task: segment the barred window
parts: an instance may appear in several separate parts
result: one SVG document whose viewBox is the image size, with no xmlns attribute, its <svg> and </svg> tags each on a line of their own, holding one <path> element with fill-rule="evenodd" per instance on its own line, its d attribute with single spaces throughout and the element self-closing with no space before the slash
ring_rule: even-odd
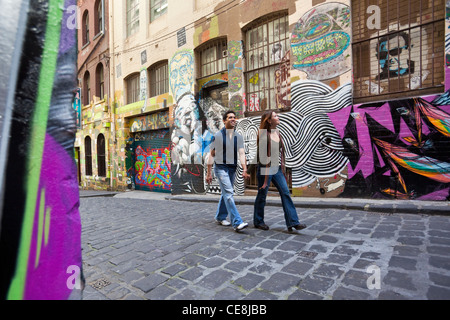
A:
<svg viewBox="0 0 450 320">
<path fill-rule="evenodd" d="M 353 41 L 352 45 L 354 81 L 353 94 L 355 103 L 359 103 L 443 92 L 444 73 L 445 15 L 445 0 L 361 0 L 352 2 Z"/>
<path fill-rule="evenodd" d="M 140 74 L 138 73 L 132 75 L 125 79 L 127 96 L 126 98 L 127 104 L 129 104 L 137 102 L 140 100 Z"/>
<path fill-rule="evenodd" d="M 247 112 L 261 111 L 277 108 L 276 97 L 276 70 L 279 69 L 283 58 L 290 46 L 289 35 L 289 23 L 287 13 L 282 12 L 266 18 L 257 20 L 244 30 L 245 34 L 245 52 L 246 68 L 245 72 Z"/>
<path fill-rule="evenodd" d="M 222 72 L 227 70 L 227 39 L 219 39 L 207 42 L 197 49 L 200 61 L 200 77 L 206 77 L 218 73 Z"/>
<path fill-rule="evenodd" d="M 151 97 L 163 94 L 169 92 L 169 88 L 168 67 L 168 63 L 166 60 L 165 62 L 161 62 L 154 65 L 150 67 L 149 71 L 150 77 L 150 93 Z"/>
</svg>

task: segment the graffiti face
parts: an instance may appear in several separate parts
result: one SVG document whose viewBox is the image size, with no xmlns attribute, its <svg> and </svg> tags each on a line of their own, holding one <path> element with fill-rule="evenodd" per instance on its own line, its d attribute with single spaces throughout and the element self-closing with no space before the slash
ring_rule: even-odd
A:
<svg viewBox="0 0 450 320">
<path fill-rule="evenodd" d="M 410 73 L 414 73 L 414 62 L 408 59 L 409 55 L 408 51 L 410 47 L 409 36 L 405 33 L 399 34 L 381 38 L 377 46 L 377 57 L 382 71 L 376 78 L 376 80 L 382 80 L 391 77 L 397 77 L 407 75 Z"/>
<path fill-rule="evenodd" d="M 192 88 L 194 81 L 193 74 L 194 76 L 194 68 L 193 57 L 191 53 L 186 51 L 183 51 L 176 54 L 171 61 L 170 66 L 170 85 L 172 92 L 177 102 L 183 94 L 192 92 Z"/>
<path fill-rule="evenodd" d="M 193 100 L 187 101 L 183 101 L 176 107 L 175 112 L 174 123 L 175 127 L 185 134 L 191 135 L 194 130 L 199 124 L 199 114 L 197 106 Z"/>
</svg>

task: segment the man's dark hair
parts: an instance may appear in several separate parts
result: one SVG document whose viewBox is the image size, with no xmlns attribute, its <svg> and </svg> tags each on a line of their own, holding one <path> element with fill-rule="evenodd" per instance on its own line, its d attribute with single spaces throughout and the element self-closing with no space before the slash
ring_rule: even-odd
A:
<svg viewBox="0 0 450 320">
<path fill-rule="evenodd" d="M 223 117 L 223 121 L 226 121 L 228 116 L 228 114 L 232 113 L 233 114 L 236 116 L 236 113 L 234 111 L 230 110 L 228 110 L 228 111 L 224 113 Z"/>
</svg>

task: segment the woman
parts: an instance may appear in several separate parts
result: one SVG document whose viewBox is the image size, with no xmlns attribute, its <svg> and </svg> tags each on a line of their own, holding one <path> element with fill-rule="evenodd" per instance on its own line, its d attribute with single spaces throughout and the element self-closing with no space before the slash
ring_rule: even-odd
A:
<svg viewBox="0 0 450 320">
<path fill-rule="evenodd" d="M 294 204 L 291 198 L 285 175 L 285 157 L 283 141 L 277 127 L 280 122 L 277 113 L 269 110 L 264 113 L 261 118 L 261 122 L 258 139 L 258 166 L 257 170 L 258 188 L 258 192 L 254 206 L 254 227 L 264 230 L 270 229 L 264 222 L 264 208 L 266 203 L 266 199 L 270 183 L 273 182 L 281 197 L 285 220 L 289 233 L 294 228 L 299 231 L 307 227 L 305 224 L 300 224 Z M 276 161 L 276 163 L 271 162 Z"/>
</svg>

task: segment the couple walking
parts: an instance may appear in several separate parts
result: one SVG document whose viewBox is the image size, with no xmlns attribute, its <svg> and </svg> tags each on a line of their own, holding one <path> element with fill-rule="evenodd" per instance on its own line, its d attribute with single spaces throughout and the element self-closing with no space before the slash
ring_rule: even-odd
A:
<svg viewBox="0 0 450 320">
<path fill-rule="evenodd" d="M 268 191 L 271 181 L 279 191 L 281 197 L 285 220 L 289 233 L 294 227 L 297 231 L 306 228 L 305 224 L 300 224 L 296 210 L 290 195 L 284 171 L 284 146 L 277 127 L 280 121 L 276 112 L 266 111 L 262 116 L 261 121 L 257 152 L 258 160 L 257 176 L 258 182 L 258 192 L 254 206 L 254 227 L 268 231 L 269 227 L 264 223 L 264 210 Z M 225 127 L 214 135 L 211 144 L 211 151 L 207 163 L 207 172 L 206 181 L 209 185 L 212 181 L 211 170 L 214 162 L 214 172 L 219 182 L 221 190 L 221 196 L 215 218 L 218 223 L 225 226 L 232 225 L 235 231 L 239 231 L 249 226 L 241 218 L 234 201 L 233 194 L 233 187 L 238 157 L 243 169 L 244 180 L 250 178 L 247 170 L 243 139 L 241 135 L 235 132 L 236 116 L 233 111 L 227 111 L 223 117 Z M 231 223 L 226 220 L 229 213 Z M 274 164 L 270 159 L 277 159 Z"/>
</svg>

